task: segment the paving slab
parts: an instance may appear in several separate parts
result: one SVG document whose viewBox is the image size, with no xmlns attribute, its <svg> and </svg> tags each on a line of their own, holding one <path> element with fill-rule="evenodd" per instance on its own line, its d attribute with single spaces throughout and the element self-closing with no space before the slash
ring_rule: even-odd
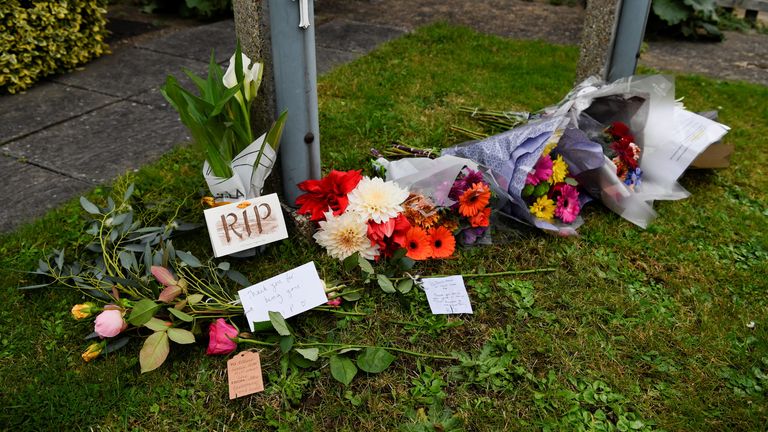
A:
<svg viewBox="0 0 768 432">
<path fill-rule="evenodd" d="M 186 29 L 155 39 L 140 42 L 136 46 L 154 51 L 183 57 L 204 62 L 209 62 L 212 48 L 214 51 L 216 62 L 220 63 L 230 58 L 236 47 L 236 34 L 233 20 L 225 20 L 210 24 Z"/>
<path fill-rule="evenodd" d="M 331 48 L 341 51 L 345 51 L 361 53 L 368 53 L 382 43 L 396 38 L 406 33 L 405 30 L 393 27 L 381 25 L 367 24 L 339 19 L 335 19 L 317 27 L 316 32 L 316 46 Z"/>
<path fill-rule="evenodd" d="M 1 149 L 6 154 L 67 175 L 73 178 L 96 183 L 105 183 L 128 170 L 136 169 L 155 160 L 175 145 L 189 141 L 188 133 L 174 112 L 126 101 L 121 101 L 80 117 L 33 134 L 5 146 Z"/>
<path fill-rule="evenodd" d="M 7 95 L 0 97 L 0 145 L 16 138 L 36 131 L 56 123 L 69 119 L 118 100 L 118 99 L 102 94 L 50 82 L 39 84 L 23 93 L 12 95 Z"/>
<path fill-rule="evenodd" d="M 21 162 L 7 156 L 0 156 L 0 171 L 4 180 L 0 183 L 0 200 L 3 204 L 0 210 L 0 232 L 7 232 L 42 215 L 76 195 L 84 193 L 91 189 L 93 185 L 57 174 L 30 164 Z"/>
<path fill-rule="evenodd" d="M 182 68 L 186 68 L 202 74 L 207 68 L 207 63 L 132 47 L 119 50 L 114 54 L 102 57 L 86 65 L 83 70 L 78 70 L 66 75 L 54 77 L 53 81 L 63 84 L 74 86 L 123 98 L 138 94 L 154 86 L 158 86 L 163 83 L 168 75 L 172 74 L 178 77 L 182 74 Z"/>
<path fill-rule="evenodd" d="M 343 51 L 318 46 L 316 49 L 316 62 L 318 75 L 323 75 L 329 72 L 334 68 L 340 65 L 348 63 L 362 56 L 362 53 Z"/>
</svg>

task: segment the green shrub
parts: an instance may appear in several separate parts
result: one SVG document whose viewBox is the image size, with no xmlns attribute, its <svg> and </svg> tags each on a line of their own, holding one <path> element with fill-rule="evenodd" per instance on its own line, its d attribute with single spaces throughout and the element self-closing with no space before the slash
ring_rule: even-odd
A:
<svg viewBox="0 0 768 432">
<path fill-rule="evenodd" d="M 3 48 L 0 54 L 0 92 L 15 93 L 30 87 L 34 82 L 47 75 L 74 68 L 109 51 L 104 41 L 107 34 L 105 0 L 2 0 L 0 7 L 0 44 Z"/>
<path fill-rule="evenodd" d="M 143 5 L 142 10 L 147 13 L 165 12 L 166 13 L 176 13 L 183 17 L 192 17 L 202 19 L 213 19 L 223 16 L 231 15 L 232 11 L 232 0 L 141 0 Z"/>
<path fill-rule="evenodd" d="M 692 39 L 723 40 L 723 35 L 718 26 L 719 17 L 715 0 L 652 0 L 652 12 L 649 18 L 647 33 L 667 34 Z"/>
</svg>

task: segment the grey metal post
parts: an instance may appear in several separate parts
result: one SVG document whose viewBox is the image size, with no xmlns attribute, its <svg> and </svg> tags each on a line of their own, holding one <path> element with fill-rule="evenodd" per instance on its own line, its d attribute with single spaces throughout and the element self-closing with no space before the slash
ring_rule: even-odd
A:
<svg viewBox="0 0 768 432">
<path fill-rule="evenodd" d="M 287 205 L 293 205 L 299 194 L 297 183 L 309 179 L 316 179 L 320 177 L 320 151 L 314 28 L 313 0 L 269 0 L 269 11 L 277 113 L 288 110 L 288 116 L 280 147 L 283 189 Z"/>
<path fill-rule="evenodd" d="M 634 75 L 651 5 L 651 0 L 622 0 L 614 32 L 614 38 L 607 67 L 606 80 L 611 83 L 617 79 Z"/>
</svg>

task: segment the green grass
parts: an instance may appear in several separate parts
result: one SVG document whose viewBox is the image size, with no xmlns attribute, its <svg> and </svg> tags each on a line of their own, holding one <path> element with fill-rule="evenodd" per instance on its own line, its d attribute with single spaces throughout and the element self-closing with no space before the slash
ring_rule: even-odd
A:
<svg viewBox="0 0 768 432">
<path fill-rule="evenodd" d="M 722 121 L 733 128 L 726 140 L 736 145 L 731 168 L 717 171 L 690 171 L 680 181 L 693 195 L 684 201 L 658 203 L 659 218 L 644 232 L 596 204 L 587 208 L 580 238 L 566 240 L 526 229 L 493 246 L 461 250 L 458 259 L 418 264 L 421 274 L 471 273 L 553 266 L 556 272 L 514 278 L 473 280 L 468 286 L 476 314 L 459 319 L 431 316 L 423 294 L 386 295 L 373 286 L 357 306 L 367 317 L 341 319 L 321 313 L 307 313 L 290 321 L 302 336 L 335 341 L 389 345 L 432 353 L 462 352 L 461 361 L 418 360 L 402 355 L 383 374 L 358 376 L 347 389 L 332 379 L 327 366 L 281 376 L 278 352 L 262 351 L 267 390 L 261 394 L 228 401 L 225 358 L 205 357 L 203 344 L 173 350 L 169 361 L 155 372 L 141 375 L 137 363 L 138 341 L 119 352 L 85 365 L 80 358 L 89 324 L 72 321 L 68 309 L 80 299 L 75 293 L 56 290 L 21 292 L 14 288 L 32 281 L 23 271 L 30 270 L 51 247 L 77 248 L 84 222 L 76 200 L 0 239 L 0 425 L 9 430 L 97 429 L 114 430 L 392 430 L 407 424 L 411 430 L 429 430 L 427 421 L 448 423 L 451 418 L 468 430 L 578 430 L 592 424 L 598 431 L 649 427 L 683 431 L 764 430 L 768 422 L 768 299 L 768 245 L 764 138 L 768 133 L 768 88 L 680 75 L 676 90 L 690 110 L 720 109 Z M 393 139 L 419 146 L 448 146 L 462 139 L 449 131 L 450 124 L 470 124 L 453 109 L 460 105 L 533 110 L 557 102 L 572 86 L 577 53 L 575 48 L 500 39 L 438 24 L 399 39 L 323 78 L 319 86 L 324 170 L 362 168 L 370 147 L 384 147 Z M 186 219 L 201 220 L 196 194 L 204 185 L 195 154 L 183 147 L 120 182 L 135 181 L 143 197 L 137 208 L 158 202 L 160 210 L 184 198 Z M 305 240 L 297 237 L 270 246 L 262 257 L 232 263 L 255 281 L 314 259 L 327 277 L 338 273 L 339 265 Z M 205 250 L 207 235 L 202 231 L 179 239 L 186 249 Z M 90 195 L 94 201 L 104 200 L 110 189 L 101 186 Z"/>
</svg>

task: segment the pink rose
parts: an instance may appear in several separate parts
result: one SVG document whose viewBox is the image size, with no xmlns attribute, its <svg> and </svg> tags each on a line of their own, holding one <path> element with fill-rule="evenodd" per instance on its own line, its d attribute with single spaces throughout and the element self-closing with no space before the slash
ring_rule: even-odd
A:
<svg viewBox="0 0 768 432">
<path fill-rule="evenodd" d="M 209 343 L 206 354 L 209 355 L 225 355 L 231 353 L 237 348 L 237 343 L 231 339 L 234 338 L 238 335 L 238 330 L 223 319 L 219 318 L 209 326 Z"/>
<path fill-rule="evenodd" d="M 119 309 L 111 309 L 102 311 L 96 318 L 95 323 L 95 331 L 101 338 L 110 337 L 114 337 L 127 328 L 127 323 L 123 320 L 122 313 Z"/>
</svg>

